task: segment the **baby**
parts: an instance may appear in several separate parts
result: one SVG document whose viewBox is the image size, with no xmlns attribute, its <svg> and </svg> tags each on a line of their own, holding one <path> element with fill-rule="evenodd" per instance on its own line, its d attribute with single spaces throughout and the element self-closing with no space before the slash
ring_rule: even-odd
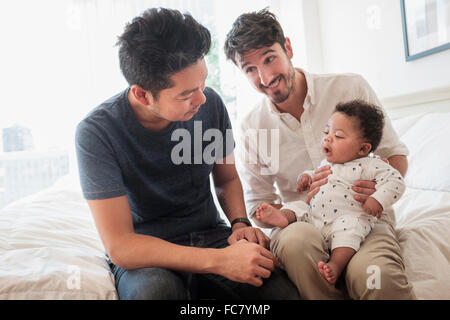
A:
<svg viewBox="0 0 450 320">
<path fill-rule="evenodd" d="M 319 271 L 330 283 L 334 284 L 352 257 L 359 249 L 361 243 L 369 233 L 377 220 L 388 207 L 398 200 L 405 190 L 405 185 L 401 174 L 388 164 L 371 154 L 378 146 L 381 140 L 384 123 L 383 113 L 376 107 L 359 100 L 355 100 L 348 103 L 337 105 L 325 129 L 322 141 L 322 151 L 325 157 L 320 166 L 327 165 L 331 166 L 332 173 L 328 176 L 328 181 L 311 200 L 309 206 L 303 201 L 290 202 L 278 209 L 266 203 L 262 204 L 256 211 L 256 218 L 265 223 L 278 227 L 285 227 L 289 224 L 287 215 L 295 214 L 297 221 L 303 221 L 308 222 L 320 229 L 331 251 L 330 260 L 326 262 L 322 261 L 318 262 Z M 355 192 L 350 187 L 358 180 L 370 180 L 376 182 L 376 191 L 362 204 L 354 199 Z M 307 171 L 298 176 L 298 191 L 302 192 L 307 190 L 311 184 L 314 171 Z"/>
</svg>

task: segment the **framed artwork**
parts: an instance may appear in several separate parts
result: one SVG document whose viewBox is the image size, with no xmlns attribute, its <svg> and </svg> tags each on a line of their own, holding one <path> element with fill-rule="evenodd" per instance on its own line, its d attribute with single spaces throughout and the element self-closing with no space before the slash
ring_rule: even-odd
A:
<svg viewBox="0 0 450 320">
<path fill-rule="evenodd" d="M 414 60 L 435 53 L 445 50 L 450 48 L 450 0 L 400 0 L 406 61 Z"/>
</svg>

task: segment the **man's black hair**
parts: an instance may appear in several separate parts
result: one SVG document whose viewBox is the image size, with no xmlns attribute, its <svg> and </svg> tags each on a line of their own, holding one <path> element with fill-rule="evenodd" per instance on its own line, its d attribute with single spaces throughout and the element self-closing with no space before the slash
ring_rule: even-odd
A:
<svg viewBox="0 0 450 320">
<path fill-rule="evenodd" d="M 209 30 L 199 23 L 188 13 L 183 14 L 177 10 L 161 8 L 152 8 L 147 10 L 127 24 L 123 33 L 118 39 L 120 68 L 129 85 L 135 84 L 151 92 L 154 98 L 158 99 L 160 91 L 173 86 L 170 80 L 170 76 L 195 63 L 207 54 L 211 45 L 211 36 Z"/>
</svg>

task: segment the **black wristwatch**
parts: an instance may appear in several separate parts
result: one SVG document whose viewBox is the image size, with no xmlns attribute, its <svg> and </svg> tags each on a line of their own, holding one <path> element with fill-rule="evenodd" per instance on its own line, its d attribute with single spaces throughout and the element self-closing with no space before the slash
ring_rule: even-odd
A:
<svg viewBox="0 0 450 320">
<path fill-rule="evenodd" d="M 246 218 L 238 218 L 234 219 L 231 223 L 231 227 L 233 227 L 233 225 L 240 222 L 246 224 L 246 225 L 251 227 L 252 225 L 250 221 Z"/>
</svg>

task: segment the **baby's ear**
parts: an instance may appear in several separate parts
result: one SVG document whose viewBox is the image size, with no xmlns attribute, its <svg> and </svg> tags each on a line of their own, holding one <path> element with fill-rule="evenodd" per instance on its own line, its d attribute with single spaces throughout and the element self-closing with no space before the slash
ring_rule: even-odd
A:
<svg viewBox="0 0 450 320">
<path fill-rule="evenodd" d="M 373 146 L 369 143 L 366 142 L 361 144 L 360 151 L 358 153 L 359 155 L 364 156 L 368 155 L 371 150 L 372 147 Z"/>
</svg>

